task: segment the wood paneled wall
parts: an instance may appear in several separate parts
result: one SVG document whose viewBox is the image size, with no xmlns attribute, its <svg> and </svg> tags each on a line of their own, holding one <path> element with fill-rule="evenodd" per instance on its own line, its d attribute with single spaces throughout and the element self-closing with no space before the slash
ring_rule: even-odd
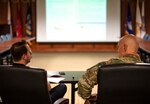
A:
<svg viewBox="0 0 150 104">
<path fill-rule="evenodd" d="M 7 1 L 0 0 L 0 24 L 7 24 L 7 18 L 6 20 L 7 16 L 7 9 L 8 11 L 7 5 Z"/>
<path fill-rule="evenodd" d="M 11 19 L 13 34 L 14 38 L 16 36 L 17 18 L 17 10 L 18 6 L 20 6 L 21 12 L 21 20 L 22 32 L 22 36 L 25 37 L 25 26 L 27 10 L 27 6 L 30 5 L 32 9 L 32 36 L 35 36 L 36 38 L 36 0 L 0 0 L 0 25 L 3 24 L 7 24 L 7 2 L 10 1 L 11 13 Z M 116 47 L 117 43 L 37 43 L 35 40 L 32 45 L 32 47 L 33 51 L 42 52 L 81 52 L 96 52 L 105 51 L 109 52 L 116 51 Z M 126 18 L 127 12 L 128 0 L 121 0 L 121 36 L 123 36 L 125 32 L 125 28 Z M 145 0 L 145 24 L 147 33 L 149 33 L 150 35 L 150 19 L 149 21 L 150 13 L 149 14 L 150 6 L 150 0 Z M 137 0 L 129 0 L 130 4 L 131 10 L 132 23 L 134 32 L 135 34 L 135 28 L 136 4 Z"/>
</svg>

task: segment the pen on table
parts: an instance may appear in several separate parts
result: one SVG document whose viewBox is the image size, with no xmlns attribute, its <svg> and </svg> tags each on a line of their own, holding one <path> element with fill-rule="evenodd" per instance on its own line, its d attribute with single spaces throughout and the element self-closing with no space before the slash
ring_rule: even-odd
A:
<svg viewBox="0 0 150 104">
<path fill-rule="evenodd" d="M 73 73 L 72 79 L 74 80 L 74 75 Z"/>
</svg>

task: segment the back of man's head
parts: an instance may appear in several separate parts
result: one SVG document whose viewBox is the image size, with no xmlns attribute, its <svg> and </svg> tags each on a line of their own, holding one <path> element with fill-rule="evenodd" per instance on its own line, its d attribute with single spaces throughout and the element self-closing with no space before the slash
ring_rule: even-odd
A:
<svg viewBox="0 0 150 104">
<path fill-rule="evenodd" d="M 124 54 L 137 54 L 137 53 L 139 46 L 139 45 L 135 37 L 136 36 L 130 35 L 126 35 L 122 37 L 118 43 L 119 47 L 122 47 L 124 50 Z"/>
<path fill-rule="evenodd" d="M 27 53 L 28 49 L 27 51 L 26 44 L 28 44 L 24 41 L 20 41 L 15 43 L 11 46 L 10 52 L 12 56 L 14 61 L 18 61 L 21 60 L 22 55 L 26 53 Z"/>
</svg>

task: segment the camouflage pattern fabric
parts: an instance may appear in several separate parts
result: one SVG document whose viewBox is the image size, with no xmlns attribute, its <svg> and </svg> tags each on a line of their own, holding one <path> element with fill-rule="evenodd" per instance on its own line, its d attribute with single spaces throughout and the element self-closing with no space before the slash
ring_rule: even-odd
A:
<svg viewBox="0 0 150 104">
<path fill-rule="evenodd" d="M 83 77 L 79 79 L 78 84 L 78 95 L 84 99 L 86 99 L 90 97 L 92 91 L 92 87 L 93 89 L 94 85 L 97 85 L 97 74 L 99 66 L 104 65 L 111 64 L 126 63 L 140 63 L 142 62 L 139 56 L 137 55 L 132 55 L 128 54 L 130 55 L 126 55 L 122 57 L 117 58 L 113 58 L 107 61 L 101 62 L 88 69 L 87 69 L 86 73 L 82 76 Z"/>
</svg>

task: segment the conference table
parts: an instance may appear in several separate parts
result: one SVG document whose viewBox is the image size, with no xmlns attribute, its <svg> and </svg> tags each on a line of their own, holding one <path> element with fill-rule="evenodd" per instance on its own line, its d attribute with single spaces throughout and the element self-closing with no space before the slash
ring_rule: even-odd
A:
<svg viewBox="0 0 150 104">
<path fill-rule="evenodd" d="M 60 71 L 61 72 L 57 71 L 48 71 L 48 76 L 55 75 L 53 74 L 60 75 L 65 79 L 60 80 L 59 84 L 60 83 L 66 83 L 71 84 L 71 104 L 75 104 L 75 93 L 77 90 L 76 86 L 75 86 L 78 82 L 79 78 L 81 78 L 81 76 L 86 72 L 84 71 L 62 71 L 64 72 Z"/>
</svg>

